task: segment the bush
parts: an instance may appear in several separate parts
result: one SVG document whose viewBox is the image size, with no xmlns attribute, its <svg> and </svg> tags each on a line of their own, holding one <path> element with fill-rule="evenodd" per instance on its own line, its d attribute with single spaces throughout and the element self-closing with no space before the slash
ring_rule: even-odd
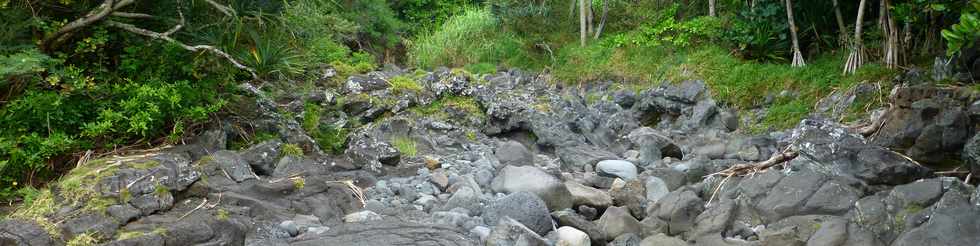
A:
<svg viewBox="0 0 980 246">
<path fill-rule="evenodd" d="M 439 29 L 434 32 L 420 35 L 412 44 L 409 51 L 409 62 L 420 67 L 430 68 L 438 66 L 452 66 L 457 67 L 475 63 L 490 63 L 517 66 L 525 65 L 534 59 L 526 52 L 524 42 L 514 34 L 503 30 L 498 19 L 485 9 L 468 9 L 463 14 L 452 17 Z"/>
</svg>

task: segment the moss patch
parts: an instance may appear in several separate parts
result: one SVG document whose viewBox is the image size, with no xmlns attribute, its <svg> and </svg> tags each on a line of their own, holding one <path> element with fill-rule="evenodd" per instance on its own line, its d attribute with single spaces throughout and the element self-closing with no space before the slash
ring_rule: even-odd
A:
<svg viewBox="0 0 980 246">
<path fill-rule="evenodd" d="M 453 111 L 461 112 L 469 116 L 472 116 L 482 120 L 487 118 L 485 111 L 475 99 L 471 97 L 455 96 L 445 96 L 427 105 L 413 108 L 410 111 L 420 115 L 427 116 L 442 120 L 447 120 L 455 118 L 449 113 Z"/>
<path fill-rule="evenodd" d="M 422 91 L 423 87 L 417 83 L 414 79 L 404 76 L 396 76 L 389 79 L 388 82 L 391 87 L 392 91 L 397 95 L 402 95 L 410 93 L 418 93 Z"/>
</svg>

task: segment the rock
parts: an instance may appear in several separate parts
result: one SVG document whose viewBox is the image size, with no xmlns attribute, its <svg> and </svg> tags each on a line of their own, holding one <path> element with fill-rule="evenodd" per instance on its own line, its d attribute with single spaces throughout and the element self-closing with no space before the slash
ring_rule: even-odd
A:
<svg viewBox="0 0 980 246">
<path fill-rule="evenodd" d="M 569 147 L 565 146 L 557 148 L 557 154 L 561 162 L 561 167 L 563 171 L 584 171 L 587 167 L 591 167 L 600 161 L 605 160 L 612 160 L 619 159 L 615 154 L 598 148 L 586 145 L 577 145 Z"/>
<path fill-rule="evenodd" d="M 546 240 L 514 219 L 507 217 L 505 217 L 495 226 L 486 241 L 486 246 L 547 246 L 548 244 Z"/>
<path fill-rule="evenodd" d="M 668 223 L 668 233 L 672 235 L 676 235 L 690 230 L 694 225 L 695 219 L 703 210 L 704 201 L 698 197 L 695 193 L 689 190 L 676 190 L 668 194 L 659 201 L 660 207 L 655 211 L 655 215 L 660 219 Z"/>
<path fill-rule="evenodd" d="M 502 169 L 498 175 L 491 183 L 491 187 L 494 192 L 507 193 L 512 193 L 524 191 L 532 193 L 544 200 L 547 204 L 549 210 L 558 210 L 572 207 L 572 199 L 571 195 L 565 186 L 560 180 L 538 168 L 533 166 L 507 166 Z"/>
<path fill-rule="evenodd" d="M 660 160 L 664 157 L 671 157 L 679 159 L 683 159 L 683 152 L 673 141 L 664 134 L 648 127 L 642 127 L 631 131 L 627 137 L 634 146 L 637 147 L 640 153 L 639 159 L 641 160 L 640 165 L 643 166 L 648 166 Z"/>
<path fill-rule="evenodd" d="M 635 165 L 627 161 L 621 160 L 606 160 L 598 162 L 596 166 L 596 171 L 601 175 L 609 177 L 617 177 L 627 181 L 631 180 L 636 179 L 637 175 L 637 169 Z"/>
<path fill-rule="evenodd" d="M 645 195 L 646 195 L 644 184 L 639 180 L 634 180 L 623 182 L 618 179 L 616 180 L 623 183 L 619 185 L 614 184 L 608 193 L 612 196 L 615 205 L 627 208 L 634 217 L 641 219 L 647 216 L 645 212 L 648 203 Z"/>
<path fill-rule="evenodd" d="M 509 165 L 516 166 L 533 165 L 534 161 L 533 154 L 521 143 L 513 140 L 509 140 L 498 145 L 494 153 L 496 157 L 500 162 L 501 165 Z"/>
<path fill-rule="evenodd" d="M 902 156 L 887 149 L 869 144 L 860 136 L 849 132 L 843 127 L 835 123 L 819 120 L 805 119 L 791 134 L 791 143 L 799 150 L 799 156 L 792 161 L 793 166 L 807 169 L 833 176 L 842 176 L 861 180 L 871 185 L 884 184 L 896 185 L 927 177 L 929 173 L 928 169 L 909 160 Z"/>
<path fill-rule="evenodd" d="M 607 245 L 610 246 L 638 246 L 640 243 L 642 239 L 636 234 L 631 233 L 627 233 L 621 235 L 617 237 L 611 242 Z"/>
<path fill-rule="evenodd" d="M 970 188 L 955 179 L 948 190 L 930 209 L 925 211 L 926 215 L 918 218 L 911 216 L 905 217 L 908 222 L 922 219 L 916 223 L 905 223 L 913 227 L 898 235 L 892 245 L 902 246 L 921 245 L 973 245 L 980 240 L 980 236 L 975 232 L 980 231 L 980 208 L 970 201 Z"/>
<path fill-rule="evenodd" d="M 245 162 L 240 155 L 231 151 L 223 150 L 215 153 L 210 156 L 210 162 L 215 164 L 220 169 L 219 171 L 226 173 L 236 182 L 240 182 L 251 179 L 255 179 L 257 176 L 252 170 L 248 163 Z"/>
<path fill-rule="evenodd" d="M 753 204 L 765 218 L 767 222 L 774 222 L 786 217 L 802 213 L 802 208 L 809 197 L 818 190 L 826 179 L 823 175 L 807 171 L 782 178 L 767 194 L 766 197 L 757 203 Z"/>
<path fill-rule="evenodd" d="M 106 213 L 114 219 L 123 223 L 126 223 L 140 216 L 140 210 L 139 210 L 128 204 L 123 204 L 121 205 L 113 205 L 106 208 Z"/>
<path fill-rule="evenodd" d="M 364 92 L 369 92 L 377 90 L 381 90 L 389 87 L 390 85 L 388 82 L 381 78 L 373 76 L 357 75 L 351 75 L 348 79 L 344 85 L 344 91 L 350 94 L 358 94 Z"/>
<path fill-rule="evenodd" d="M 613 102 L 619 105 L 624 108 L 628 108 L 632 107 L 635 102 L 636 93 L 632 91 L 628 90 L 618 90 L 613 95 Z"/>
<path fill-rule="evenodd" d="M 650 202 L 654 202 L 654 203 L 658 201 L 669 193 L 668 185 L 661 179 L 657 177 L 651 177 L 646 178 L 645 186 L 646 194 L 646 199 Z"/>
<path fill-rule="evenodd" d="M 559 227 L 557 231 L 558 236 L 557 245 L 566 246 L 591 246 L 591 240 L 587 234 L 579 230 L 572 227 L 566 226 Z"/>
<path fill-rule="evenodd" d="M 400 161 L 401 153 L 382 138 L 376 136 L 372 136 L 367 132 L 358 132 L 349 137 L 350 141 L 347 149 L 344 154 L 349 157 L 355 166 L 361 168 L 374 172 L 381 172 L 382 165 L 396 165 Z"/>
<path fill-rule="evenodd" d="M 271 175 L 275 171 L 277 160 L 280 156 L 280 146 L 283 144 L 278 140 L 269 140 L 253 146 L 242 152 L 241 155 L 242 159 L 252 167 L 258 175 Z"/>
<path fill-rule="evenodd" d="M 588 235 L 592 242 L 592 244 L 599 245 L 605 245 L 607 238 L 604 231 L 599 228 L 594 222 L 583 217 L 569 210 L 563 210 L 554 212 L 551 214 L 557 221 L 559 226 L 575 228 L 582 231 Z"/>
<path fill-rule="evenodd" d="M 620 207 L 609 207 L 598 221 L 598 225 L 602 230 L 606 236 L 614 238 L 627 233 L 641 234 L 642 230 L 642 225 L 631 215 L 627 209 Z"/>
<path fill-rule="evenodd" d="M 980 177 L 980 134 L 976 134 L 964 147 L 962 151 L 963 159 L 964 163 L 970 168 L 972 175 Z"/>
<path fill-rule="evenodd" d="M 863 195 L 861 191 L 851 186 L 836 180 L 831 180 L 824 183 L 806 202 L 801 210 L 811 213 L 827 214 L 840 215 L 848 211 L 853 205 Z"/>
<path fill-rule="evenodd" d="M 277 226 L 283 230 L 290 234 L 290 236 L 297 236 L 299 233 L 299 228 L 295 222 L 291 220 L 287 220 L 282 222 Z"/>
<path fill-rule="evenodd" d="M 689 81 L 684 81 L 679 85 L 667 85 L 663 93 L 666 98 L 680 102 L 692 104 L 698 101 L 700 95 L 706 90 L 706 86 L 704 82 L 699 80 L 687 80 Z"/>
<path fill-rule="evenodd" d="M 486 241 L 491 233 L 491 229 L 487 227 L 481 226 L 476 226 L 470 230 L 470 233 L 476 236 L 482 241 Z"/>
<path fill-rule="evenodd" d="M 118 222 L 111 219 L 100 213 L 88 213 L 69 220 L 59 226 L 63 237 L 66 238 L 73 238 L 79 235 L 87 233 L 98 233 L 98 235 L 114 235 L 116 231 L 120 226 Z"/>
<path fill-rule="evenodd" d="M 449 183 L 450 183 L 449 179 L 446 175 L 445 172 L 433 172 L 429 177 L 429 182 L 433 184 L 442 191 L 444 191 L 449 187 Z"/>
<path fill-rule="evenodd" d="M 533 194 L 528 192 L 516 192 L 496 200 L 487 210 L 484 219 L 487 224 L 496 224 L 508 217 L 516 220 L 539 235 L 543 235 L 552 229 L 552 223 L 550 215 L 544 201 Z"/>
<path fill-rule="evenodd" d="M 612 205 L 613 203 L 612 197 L 605 192 L 594 188 L 585 186 L 574 182 L 569 181 L 564 183 L 571 195 L 574 206 L 583 205 L 599 208 L 604 208 Z"/>
<path fill-rule="evenodd" d="M 36 245 L 56 245 L 56 241 L 41 227 L 35 223 L 26 221 L 9 219 L 6 219 L 0 222 L 0 244 L 5 245 L 27 245 L 31 246 Z"/>
<path fill-rule="evenodd" d="M 344 216 L 343 221 L 347 223 L 359 223 L 371 221 L 377 221 L 382 220 L 381 216 L 376 213 L 371 211 L 366 210 L 350 214 Z"/>
<path fill-rule="evenodd" d="M 662 233 L 656 235 L 645 238 L 641 241 L 640 246 L 687 246 L 688 244 L 682 240 L 676 238 L 670 237 Z"/>
<path fill-rule="evenodd" d="M 470 215 L 475 216 L 481 214 L 483 209 L 483 206 L 480 201 L 479 193 L 474 190 L 472 187 L 463 187 L 458 189 L 449 199 L 445 204 L 445 205 L 438 209 L 440 211 L 446 211 L 450 210 L 454 208 L 463 208 L 470 212 Z"/>
<path fill-rule="evenodd" d="M 417 245 L 423 242 L 427 245 L 452 246 L 473 246 L 477 245 L 466 233 L 456 228 L 434 225 L 420 224 L 398 220 L 386 220 L 366 223 L 345 224 L 332 228 L 319 228 L 316 234 L 312 230 L 299 238 L 290 240 L 288 245 L 303 246 L 316 246 L 320 245 L 343 246 L 386 245 Z"/>
<path fill-rule="evenodd" d="M 832 246 L 843 245 L 847 240 L 847 221 L 842 219 L 835 219 L 821 223 L 818 230 L 809 238 L 806 244 L 808 246 Z"/>
</svg>

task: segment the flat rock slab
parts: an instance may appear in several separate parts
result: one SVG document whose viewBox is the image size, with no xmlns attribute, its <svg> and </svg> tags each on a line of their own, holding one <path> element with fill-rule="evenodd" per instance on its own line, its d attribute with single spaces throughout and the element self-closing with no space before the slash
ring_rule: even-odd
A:
<svg viewBox="0 0 980 246">
<path fill-rule="evenodd" d="M 465 232 L 460 232 L 453 228 L 438 226 L 418 224 L 395 220 L 385 220 L 366 223 L 350 224 L 335 227 L 312 238 L 301 237 L 301 239 L 289 243 L 289 245 L 307 245 L 312 246 L 316 245 L 351 246 L 417 245 L 424 246 L 472 246 L 477 244 L 473 239 L 467 236 Z"/>
</svg>

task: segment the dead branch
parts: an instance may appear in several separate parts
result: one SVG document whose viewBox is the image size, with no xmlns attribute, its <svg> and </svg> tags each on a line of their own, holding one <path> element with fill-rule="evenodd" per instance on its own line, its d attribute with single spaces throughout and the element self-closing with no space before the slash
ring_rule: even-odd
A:
<svg viewBox="0 0 980 246">
<path fill-rule="evenodd" d="M 78 30 L 98 22 L 101 21 L 114 12 L 135 2 L 135 0 L 121 0 L 117 1 L 113 0 L 105 0 L 104 2 L 84 16 L 67 24 L 58 30 L 45 36 L 42 40 L 40 45 L 43 50 L 49 51 L 56 48 Z"/>
<path fill-rule="evenodd" d="M 773 156 L 768 160 L 752 164 L 736 164 L 724 170 L 708 175 L 708 177 L 715 176 L 742 176 L 755 173 L 761 171 L 763 171 L 771 167 L 793 159 L 798 156 L 798 152 L 791 148 L 787 148 L 777 155 Z"/>
<path fill-rule="evenodd" d="M 152 19 L 156 18 L 155 16 L 147 14 L 140 13 L 120 12 L 114 12 L 110 14 L 112 15 L 110 16 L 126 18 L 141 19 Z"/>
<path fill-rule="evenodd" d="M 207 45 L 188 45 L 170 37 L 170 35 L 180 30 L 184 24 L 184 18 L 182 13 L 178 11 L 180 18 L 180 22 L 168 31 L 161 33 L 137 27 L 131 24 L 118 22 L 110 20 L 105 22 L 109 25 L 115 27 L 140 35 L 149 37 L 153 39 L 160 39 L 179 46 L 184 49 L 193 52 L 198 52 L 205 51 L 210 52 L 218 56 L 223 58 L 237 68 L 247 72 L 255 79 L 259 78 L 253 69 L 244 65 L 225 52 L 213 46 Z"/>
<path fill-rule="evenodd" d="M 231 8 L 213 1 L 214 0 L 205 0 L 205 1 L 220 12 L 227 16 L 231 17 L 237 15 L 237 13 Z"/>
</svg>

